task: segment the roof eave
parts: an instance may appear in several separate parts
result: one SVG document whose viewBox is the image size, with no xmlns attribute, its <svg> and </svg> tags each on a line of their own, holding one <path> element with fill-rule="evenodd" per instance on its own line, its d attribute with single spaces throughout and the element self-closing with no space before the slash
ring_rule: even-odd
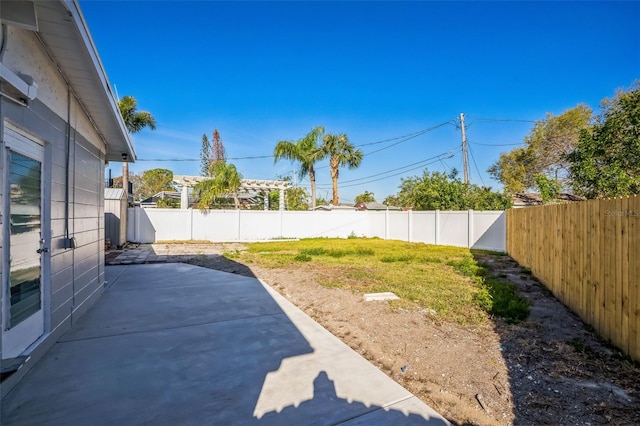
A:
<svg viewBox="0 0 640 426">
<path fill-rule="evenodd" d="M 40 1 L 35 2 L 38 6 L 42 5 L 43 11 L 56 8 L 53 4 L 59 4 L 68 14 L 71 19 L 55 22 L 57 26 L 43 22 L 39 29 L 38 34 L 44 42 L 87 115 L 106 146 L 106 161 L 122 161 L 125 156 L 127 161 L 132 162 L 136 160 L 136 154 L 129 134 L 119 111 L 116 98 L 112 89 L 83 15 L 77 0 L 59 0 L 58 2 Z M 55 41 L 58 36 L 64 37 L 73 46 L 62 46 Z M 72 66 L 79 63 L 82 65 L 84 74 L 79 75 L 78 69 Z M 65 32 L 64 27 L 70 29 Z"/>
</svg>

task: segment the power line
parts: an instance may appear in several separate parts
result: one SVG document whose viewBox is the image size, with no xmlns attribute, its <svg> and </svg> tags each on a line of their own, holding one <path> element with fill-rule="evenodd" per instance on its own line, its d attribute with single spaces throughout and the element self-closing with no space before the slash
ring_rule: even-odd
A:
<svg viewBox="0 0 640 426">
<path fill-rule="evenodd" d="M 407 172 L 422 168 L 425 166 L 438 162 L 438 158 L 430 162 L 423 164 L 420 166 L 410 169 L 391 175 L 359 183 L 350 184 L 346 185 L 342 185 L 339 187 L 343 188 L 356 186 L 363 185 L 371 183 L 400 175 Z"/>
<path fill-rule="evenodd" d="M 399 141 L 387 146 L 362 155 L 367 156 L 392 147 L 405 142 L 449 124 L 452 124 L 453 120 L 451 120 L 428 128 L 405 135 L 379 141 L 355 145 L 355 147 L 369 146 L 383 143 L 398 140 Z M 201 161 L 200 157 L 196 159 L 192 158 L 184 158 L 182 159 L 137 159 L 137 161 L 152 162 L 186 162 Z M 229 157 L 227 160 L 248 160 L 257 159 L 274 158 L 274 155 L 261 155 L 259 156 Z M 320 168 L 325 168 L 329 166 L 324 166 Z"/>
<path fill-rule="evenodd" d="M 383 172 L 361 178 L 349 180 L 341 182 L 341 187 L 347 187 L 360 185 L 397 176 L 410 171 L 422 168 L 425 166 L 442 160 L 443 157 L 448 158 L 452 158 L 461 149 L 457 149 L 448 151 L 444 153 L 416 162 L 400 167 Z M 330 184 L 323 184 L 319 187 L 330 187 Z M 367 182 L 355 183 L 363 180 L 367 180 Z M 390 173 L 395 173 L 388 176 L 382 176 Z M 370 181 L 373 178 L 378 178 Z M 346 184 L 352 184 L 350 185 L 344 185 Z"/>
<path fill-rule="evenodd" d="M 538 121 L 534 120 L 521 119 L 503 118 L 475 118 L 469 125 L 472 123 L 479 122 L 520 122 L 535 123 Z"/>
<path fill-rule="evenodd" d="M 468 142 L 471 144 L 485 146 L 512 146 L 525 145 L 527 144 L 523 142 L 519 143 L 515 143 L 499 144 L 488 144 L 473 142 Z"/>
<path fill-rule="evenodd" d="M 480 172 L 474 156 L 472 151 L 470 147 L 469 148 L 469 152 L 471 156 L 473 162 L 475 166 L 483 186 L 486 186 L 482 177 L 482 175 Z"/>
<path fill-rule="evenodd" d="M 424 134 L 435 130 L 448 124 L 452 124 L 452 120 L 444 122 L 432 127 L 423 130 L 415 133 L 395 143 L 390 145 L 373 151 L 362 155 L 364 156 L 368 156 L 386 149 L 390 148 L 399 144 L 415 138 Z"/>
<path fill-rule="evenodd" d="M 158 162 L 186 162 L 201 161 L 201 158 L 195 159 L 188 158 L 186 159 L 138 159 L 135 161 Z M 256 156 L 236 157 L 230 157 L 225 160 L 239 160 L 256 159 L 273 158 L 273 155 L 264 155 L 260 156 Z"/>
<path fill-rule="evenodd" d="M 467 184 L 469 183 L 468 165 L 467 146 L 467 142 L 465 130 L 464 114 L 460 112 L 460 123 L 462 142 L 462 153 L 463 165 L 464 183 Z"/>
<path fill-rule="evenodd" d="M 405 169 L 436 159 L 441 160 L 443 156 L 447 155 L 447 158 L 451 158 L 455 154 L 455 150 L 451 150 L 444 153 L 416 162 L 403 166 L 383 172 L 361 178 L 344 181 L 341 183 L 350 183 L 367 179 L 384 175 L 390 173 L 396 172 Z"/>
</svg>

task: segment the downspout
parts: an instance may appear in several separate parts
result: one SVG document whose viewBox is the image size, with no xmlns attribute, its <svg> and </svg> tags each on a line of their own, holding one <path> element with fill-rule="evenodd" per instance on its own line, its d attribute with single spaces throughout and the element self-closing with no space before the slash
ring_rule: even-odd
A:
<svg viewBox="0 0 640 426">
<path fill-rule="evenodd" d="M 0 40 L 0 61 L 2 58 L 6 47 L 7 29 L 7 28 L 5 24 L 1 24 L 1 32 L 2 40 Z"/>
<path fill-rule="evenodd" d="M 69 212 L 70 208 L 69 204 L 70 198 L 70 158 L 71 130 L 70 126 L 71 112 L 71 96 L 69 87 L 67 83 L 67 109 L 66 132 L 66 147 L 65 170 L 65 235 L 64 248 L 70 248 L 68 243 L 70 239 L 69 225 L 70 219 Z"/>
<path fill-rule="evenodd" d="M 71 120 L 71 90 L 69 85 L 67 82 L 67 105 L 66 140 L 65 176 L 65 235 L 63 243 L 63 249 L 76 249 L 76 243 L 75 238 L 72 237 L 70 233 L 70 193 L 71 183 L 70 166 L 71 156 L 72 130 L 70 122 Z"/>
</svg>

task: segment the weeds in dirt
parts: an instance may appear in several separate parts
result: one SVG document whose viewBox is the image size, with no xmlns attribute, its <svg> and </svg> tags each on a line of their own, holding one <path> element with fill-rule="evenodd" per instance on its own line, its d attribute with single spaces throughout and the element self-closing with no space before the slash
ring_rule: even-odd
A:
<svg viewBox="0 0 640 426">
<path fill-rule="evenodd" d="M 523 321 L 528 317 L 530 304 L 527 300 L 517 294 L 513 285 L 507 281 L 503 281 L 494 277 L 486 277 L 483 282 L 482 285 L 490 296 L 491 301 L 489 309 L 486 309 L 486 302 L 483 302 L 482 308 L 495 315 L 505 318 L 505 322 L 514 324 Z"/>
<path fill-rule="evenodd" d="M 300 262 L 308 262 L 312 260 L 312 257 L 307 254 L 301 253 L 294 257 L 294 260 Z"/>
<path fill-rule="evenodd" d="M 578 353 L 585 353 L 587 349 L 584 343 L 581 339 L 577 338 L 575 338 L 568 341 L 567 342 L 568 345 L 574 348 L 574 350 Z"/>
</svg>

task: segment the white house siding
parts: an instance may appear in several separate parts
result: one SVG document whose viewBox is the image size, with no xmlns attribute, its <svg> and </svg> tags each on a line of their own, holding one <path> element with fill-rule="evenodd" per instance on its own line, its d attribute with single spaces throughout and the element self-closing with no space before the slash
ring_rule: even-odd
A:
<svg viewBox="0 0 640 426">
<path fill-rule="evenodd" d="M 45 142 L 45 175 L 50 178 L 49 197 L 44 203 L 50 212 L 50 223 L 43 226 L 43 232 L 50 233 L 50 252 L 45 259 L 44 273 L 49 273 L 49 283 L 44 285 L 45 316 L 45 334 L 50 334 L 31 355 L 35 362 L 57 339 L 96 299 L 103 292 L 104 274 L 104 235 L 103 182 L 106 146 L 72 92 L 69 110 L 67 85 L 34 33 L 8 26 L 6 49 L 1 62 L 14 72 L 32 76 L 39 86 L 37 98 L 29 103 L 29 109 L 18 105 L 4 98 L 0 100 L 0 126 L 3 133 L 5 120 Z M 64 248 L 65 223 L 67 148 L 66 127 L 67 119 L 71 125 L 71 134 L 69 168 L 68 218 L 69 234 L 76 239 L 76 249 Z M 29 369 L 23 368 L 9 380 L 16 381 Z M 12 387 L 3 385 L 3 394 Z M 4 255 L 2 243 L 0 239 L 0 255 Z M 4 156 L 4 143 L 1 150 Z"/>
</svg>

